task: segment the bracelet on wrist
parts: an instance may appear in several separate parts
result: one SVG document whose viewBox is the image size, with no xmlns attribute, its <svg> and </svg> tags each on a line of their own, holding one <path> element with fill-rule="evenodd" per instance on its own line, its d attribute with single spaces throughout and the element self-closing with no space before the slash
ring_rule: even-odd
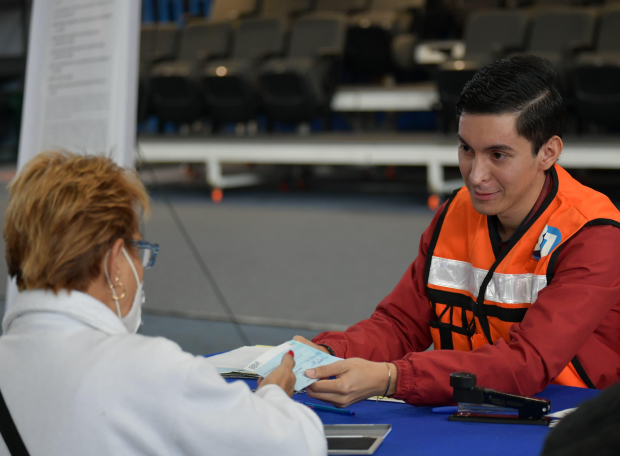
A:
<svg viewBox="0 0 620 456">
<path fill-rule="evenodd" d="M 383 393 L 382 399 L 387 397 L 390 389 L 391 383 L 391 371 L 390 366 L 386 361 L 385 364 L 388 370 L 388 380 L 387 387 L 384 394 Z M 378 396 L 376 401 L 378 402 L 379 397 Z"/>
<path fill-rule="evenodd" d="M 335 354 L 332 348 L 325 344 L 316 344 L 325 348 L 326 348 L 331 356 L 335 356 Z"/>
</svg>

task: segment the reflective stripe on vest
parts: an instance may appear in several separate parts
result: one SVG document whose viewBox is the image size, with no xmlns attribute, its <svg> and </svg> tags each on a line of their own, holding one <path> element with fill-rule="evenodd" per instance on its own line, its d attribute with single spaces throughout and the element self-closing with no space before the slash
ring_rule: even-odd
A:
<svg viewBox="0 0 620 456">
<path fill-rule="evenodd" d="M 548 285 L 546 275 L 537 275 L 529 273 L 523 274 L 505 274 L 495 272 L 486 290 L 485 299 L 496 303 L 515 304 L 533 303 L 537 300 L 539 291 Z M 430 267 L 428 284 L 450 289 L 467 291 L 476 299 L 483 281 L 489 271 L 474 267 L 469 263 L 457 260 L 452 260 L 433 256 Z"/>
</svg>

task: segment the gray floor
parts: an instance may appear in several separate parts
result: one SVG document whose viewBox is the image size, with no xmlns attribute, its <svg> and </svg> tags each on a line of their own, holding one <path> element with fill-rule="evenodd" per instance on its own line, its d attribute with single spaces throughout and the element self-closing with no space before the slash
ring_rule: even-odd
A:
<svg viewBox="0 0 620 456">
<path fill-rule="evenodd" d="M 360 194 L 297 192 L 281 194 L 274 190 L 242 190 L 226 192 L 224 202 L 218 205 L 211 203 L 209 189 L 199 185 L 183 189 L 168 188 L 167 193 L 200 257 L 205 261 L 252 344 L 278 344 L 298 333 L 307 337 L 329 329 L 342 329 L 370 315 L 380 300 L 392 289 L 416 255 L 420 235 L 434 215 L 417 198 L 401 194 L 364 193 Z M 145 239 L 161 244 L 156 266 L 147 271 L 145 278 L 146 299 L 144 324 L 141 329 L 144 334 L 165 336 L 176 341 L 185 349 L 194 353 L 211 353 L 237 347 L 241 342 L 200 268 L 174 220 L 161 192 L 152 186 L 152 213 L 144 228 Z M 0 213 L 5 213 L 8 195 L 4 187 L 0 192 Z M 0 261 L 0 277 L 6 277 L 6 263 Z M 0 279 L 0 294 L 5 295 L 6 282 Z"/>
<path fill-rule="evenodd" d="M 392 211 L 341 207 L 317 207 L 301 203 L 276 205 L 244 201 L 235 204 L 233 196 L 221 205 L 211 204 L 207 195 L 201 200 L 173 199 L 174 209 L 178 213 L 202 258 L 206 261 L 234 312 L 242 322 L 315 329 L 343 328 L 370 314 L 380 300 L 392 289 L 416 255 L 420 233 L 427 227 L 432 215 L 427 209 L 412 208 L 408 211 Z M 160 313 L 214 319 L 223 318 L 224 312 L 164 204 L 155 197 L 151 217 L 146 226 L 145 238 L 161 245 L 156 267 L 148 271 L 146 276 L 147 310 Z"/>
</svg>

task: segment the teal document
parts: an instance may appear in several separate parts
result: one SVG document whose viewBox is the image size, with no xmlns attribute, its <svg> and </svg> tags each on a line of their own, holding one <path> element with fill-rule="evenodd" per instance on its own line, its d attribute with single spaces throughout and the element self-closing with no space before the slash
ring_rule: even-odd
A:
<svg viewBox="0 0 620 456">
<path fill-rule="evenodd" d="M 304 372 L 308 369 L 331 364 L 342 359 L 330 355 L 299 342 L 291 340 L 271 349 L 260 356 L 244 368 L 261 376 L 265 377 L 281 364 L 282 356 L 291 349 L 294 352 L 295 364 L 293 371 L 296 377 L 296 382 L 294 388 L 297 392 L 318 380 L 305 377 Z"/>
</svg>

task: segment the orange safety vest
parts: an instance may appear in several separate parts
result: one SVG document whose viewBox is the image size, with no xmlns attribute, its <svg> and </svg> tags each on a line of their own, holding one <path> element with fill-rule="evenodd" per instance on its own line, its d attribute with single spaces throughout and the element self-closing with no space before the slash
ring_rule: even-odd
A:
<svg viewBox="0 0 620 456">
<path fill-rule="evenodd" d="M 433 234 L 426 257 L 425 278 L 429 300 L 437 319 L 430 322 L 435 349 L 450 349 L 469 351 L 502 338 L 509 343 L 509 328 L 514 324 L 522 321 L 529 307 L 536 302 L 538 293 L 553 280 L 554 268 L 562 245 L 585 226 L 600 225 L 614 225 L 620 227 L 620 213 L 607 197 L 577 182 L 563 169 L 557 165 L 550 169 L 554 181 L 551 190 L 536 213 L 514 233 L 506 247 L 499 252 L 499 235 L 493 218 L 482 215 L 475 211 L 467 187 L 457 190 L 448 201 Z M 552 383 L 564 385 L 595 388 L 576 356 Z"/>
</svg>

